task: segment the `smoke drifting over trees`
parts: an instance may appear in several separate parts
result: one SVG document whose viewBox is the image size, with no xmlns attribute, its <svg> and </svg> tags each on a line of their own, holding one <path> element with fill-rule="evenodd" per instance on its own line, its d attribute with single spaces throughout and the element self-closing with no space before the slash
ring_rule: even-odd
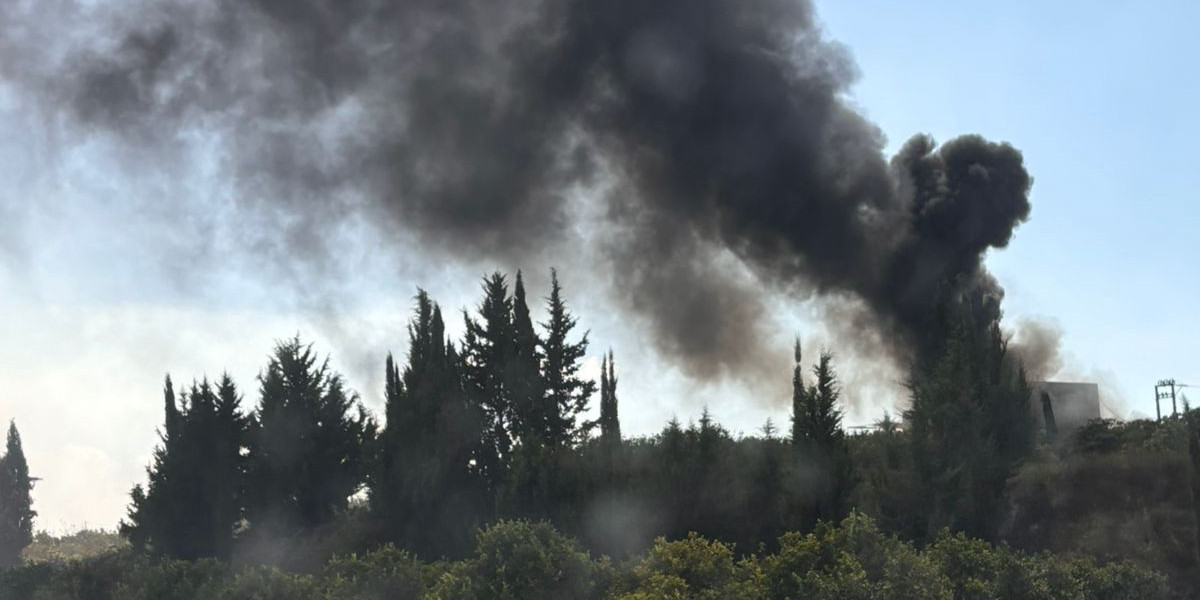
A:
<svg viewBox="0 0 1200 600">
<path fill-rule="evenodd" d="M 860 299 L 874 328 L 901 362 L 933 352 L 926 344 L 943 337 L 933 307 L 948 296 L 964 297 L 981 311 L 981 324 L 997 319 L 1002 290 L 981 264 L 985 251 L 1006 246 L 1014 228 L 1028 217 L 1030 180 L 1017 149 L 970 135 L 938 145 L 917 135 L 889 162 L 881 132 L 844 100 L 856 70 L 845 49 L 823 37 L 808 1 L 775 0 L 633 1 L 525 0 L 500 4 L 462 0 L 433 2 L 229 0 L 138 2 L 103 7 L 58 0 L 5 2 L 0 17 L 8 25 L 0 35 L 0 73 L 44 105 L 66 136 L 113 135 L 167 163 L 185 145 L 214 140 L 219 171 L 229 178 L 240 209 L 277 215 L 264 242 L 288 258 L 320 261 L 339 250 L 323 226 L 351 214 L 386 226 L 401 225 L 430 251 L 468 260 L 484 256 L 536 263 L 552 247 L 566 260 L 599 256 L 609 291 L 648 324 L 657 348 L 699 378 L 745 373 L 768 356 L 762 289 Z"/>
</svg>

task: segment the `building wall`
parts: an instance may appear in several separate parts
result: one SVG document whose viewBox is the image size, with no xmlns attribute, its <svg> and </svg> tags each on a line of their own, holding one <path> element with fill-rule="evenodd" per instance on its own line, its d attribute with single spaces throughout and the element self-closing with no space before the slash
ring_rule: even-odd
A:
<svg viewBox="0 0 1200 600">
<path fill-rule="evenodd" d="M 1041 396 L 1043 391 L 1049 393 L 1057 427 L 1060 431 L 1076 429 L 1085 425 L 1088 421 L 1101 418 L 1098 384 L 1093 383 L 1071 382 L 1031 382 L 1032 393 L 1030 400 L 1031 411 L 1039 428 L 1044 428 Z"/>
</svg>

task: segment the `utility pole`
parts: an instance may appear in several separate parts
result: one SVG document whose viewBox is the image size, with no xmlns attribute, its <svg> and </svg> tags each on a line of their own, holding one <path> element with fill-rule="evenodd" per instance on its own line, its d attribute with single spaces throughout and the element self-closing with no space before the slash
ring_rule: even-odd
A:
<svg viewBox="0 0 1200 600">
<path fill-rule="evenodd" d="M 1165 379 L 1157 382 L 1155 386 L 1156 405 L 1156 409 L 1158 420 L 1162 420 L 1160 402 L 1170 397 L 1172 404 L 1172 416 L 1177 416 L 1178 412 L 1177 401 L 1177 390 L 1187 387 L 1195 387 L 1187 384 L 1178 383 L 1173 379 Z"/>
</svg>

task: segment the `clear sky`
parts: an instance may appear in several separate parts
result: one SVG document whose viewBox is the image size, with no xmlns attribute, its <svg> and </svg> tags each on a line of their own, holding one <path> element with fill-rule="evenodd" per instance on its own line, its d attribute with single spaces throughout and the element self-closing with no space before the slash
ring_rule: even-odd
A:
<svg viewBox="0 0 1200 600">
<path fill-rule="evenodd" d="M 279 281 L 304 281 L 308 273 L 274 273 L 261 279 L 245 275 L 258 265 L 254 251 L 230 256 L 239 231 L 212 231 L 198 211 L 231 210 L 214 172 L 221 158 L 200 150 L 184 167 L 128 171 L 119 154 L 140 151 L 116 146 L 101 136 L 65 141 L 9 82 L 0 81 L 0 227 L 0 418 L 18 420 L 34 474 L 44 478 L 34 494 L 42 528 L 114 527 L 152 451 L 161 414 L 161 377 L 169 372 L 180 382 L 229 369 L 252 403 L 255 377 L 274 339 L 299 332 L 327 353 L 377 412 L 383 353 L 404 351 L 404 325 L 412 289 L 423 285 L 450 310 L 474 303 L 479 275 L 502 264 L 427 264 L 363 231 L 349 231 L 353 251 L 330 270 L 346 273 L 325 296 L 300 300 L 278 290 Z M 1194 31 L 1200 8 L 1189 2 L 821 3 L 816 4 L 827 34 L 847 46 L 861 71 L 852 99 L 887 135 L 891 152 L 913 133 L 928 132 L 940 141 L 968 132 L 1010 142 L 1022 151 L 1034 181 L 1032 219 L 1018 230 L 1009 248 L 989 256 L 988 264 L 1007 290 L 1007 322 L 1031 318 L 1053 321 L 1061 330 L 1066 364 L 1059 378 L 1094 380 L 1106 385 L 1114 412 L 1153 416 L 1152 384 L 1165 376 L 1200 384 L 1198 310 L 1200 271 L 1193 244 L 1200 229 L 1191 145 L 1200 133 L 1200 78 L 1193 63 L 1200 51 Z M 562 282 L 596 348 L 615 347 L 620 368 L 623 429 L 630 434 L 651 434 L 673 415 L 691 419 L 705 404 L 734 431 L 754 432 L 767 417 L 786 422 L 785 397 L 763 400 L 735 383 L 705 386 L 689 380 L 635 339 L 603 298 L 580 293 L 582 272 L 564 269 Z M 807 342 L 839 347 L 834 334 L 823 331 L 812 306 L 775 299 L 782 364 L 777 389 L 786 388 L 790 332 L 799 329 Z M 847 419 L 867 423 L 902 399 L 886 393 L 858 394 Z M 200 193 L 210 198 L 192 213 L 170 199 Z M 181 264 L 236 263 L 228 269 L 180 270 Z M 531 297 L 544 294 L 545 274 L 532 273 Z M 847 393 L 857 394 L 856 378 L 871 378 L 850 368 Z"/>
</svg>

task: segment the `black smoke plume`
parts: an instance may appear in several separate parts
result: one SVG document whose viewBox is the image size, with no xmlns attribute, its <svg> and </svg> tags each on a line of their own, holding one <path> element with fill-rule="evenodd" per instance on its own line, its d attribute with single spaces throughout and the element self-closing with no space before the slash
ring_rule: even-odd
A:
<svg viewBox="0 0 1200 600">
<path fill-rule="evenodd" d="M 943 143 L 917 135 L 891 161 L 883 155 L 884 135 L 845 101 L 857 72 L 845 49 L 825 38 L 807 0 L 405 0 L 166 0 L 84 4 L 68 0 L 8 0 L 0 6 L 0 74 L 36 98 L 71 134 L 113 135 L 163 162 L 190 137 L 214 136 L 242 207 L 280 213 L 278 241 L 290 257 L 337 252 L 315 225 L 352 213 L 413 233 L 429 249 L 465 259 L 489 258 L 524 263 L 544 255 L 602 267 L 610 292 L 643 319 L 658 346 L 696 377 L 734 374 L 761 359 L 766 329 L 761 289 L 860 299 L 895 358 L 911 359 L 937 331 L 931 316 L 940 297 L 961 296 L 997 320 L 1002 290 L 981 264 L 987 249 L 1004 247 L 1029 213 L 1030 180 L 1017 149 L 969 135 Z"/>
</svg>

